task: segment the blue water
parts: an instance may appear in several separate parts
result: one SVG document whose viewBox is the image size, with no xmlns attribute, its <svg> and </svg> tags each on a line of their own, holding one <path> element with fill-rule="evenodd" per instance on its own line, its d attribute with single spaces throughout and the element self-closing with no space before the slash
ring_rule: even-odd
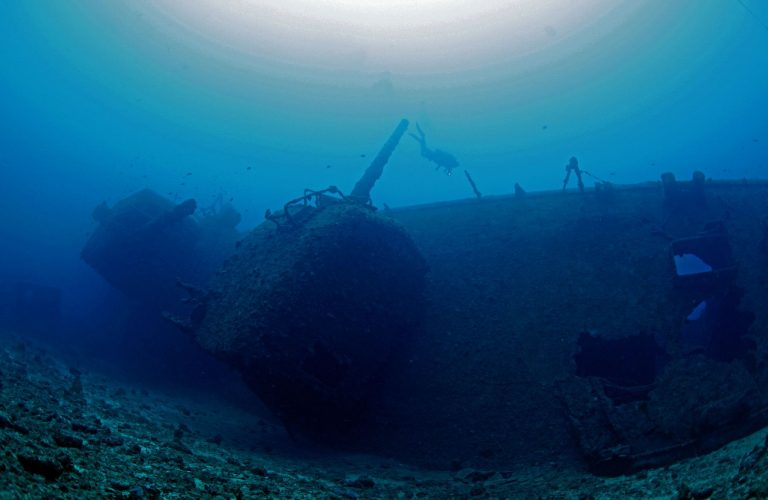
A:
<svg viewBox="0 0 768 500">
<path fill-rule="evenodd" d="M 373 193 L 374 202 L 397 206 L 468 197 L 473 195 L 460 169 L 468 169 L 484 195 L 511 193 L 516 181 L 529 191 L 559 188 L 569 156 L 577 156 L 583 169 L 617 184 L 654 180 L 665 170 L 686 179 L 695 168 L 714 178 L 765 177 L 768 170 L 768 4 L 755 0 L 707 0 L 682 2 L 585 0 L 488 2 L 480 8 L 462 0 L 369 2 L 319 0 L 190 2 L 167 0 L 151 2 L 81 0 L 66 2 L 7 0 L 0 9 L 0 274 L 63 287 L 68 309 L 88 308 L 107 285 L 79 260 L 79 251 L 94 225 L 90 211 L 104 199 L 112 203 L 146 186 L 177 201 L 194 196 L 203 206 L 222 192 L 243 214 L 242 229 L 258 225 L 266 208 L 276 208 L 308 187 L 318 189 L 334 184 L 348 191 L 401 117 L 421 124 L 431 145 L 452 153 L 462 162 L 457 174 L 449 177 L 421 158 L 417 143 L 405 137 Z"/>
</svg>

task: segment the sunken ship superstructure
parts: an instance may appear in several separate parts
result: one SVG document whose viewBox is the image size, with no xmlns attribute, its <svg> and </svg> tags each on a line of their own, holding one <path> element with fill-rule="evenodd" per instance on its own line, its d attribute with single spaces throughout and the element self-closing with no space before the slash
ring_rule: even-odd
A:
<svg viewBox="0 0 768 500">
<path fill-rule="evenodd" d="M 244 237 L 205 288 L 186 285 L 190 317 L 168 316 L 207 350 L 234 367 L 294 436 L 440 468 L 484 467 L 507 468 L 553 462 L 609 475 L 666 464 L 722 445 L 768 424 L 768 183 L 760 181 L 711 181 L 698 171 L 686 182 L 664 173 L 660 181 L 622 187 L 600 181 L 592 188 L 526 194 L 521 188 L 509 196 L 482 197 L 473 182 L 474 199 L 376 211 L 369 193 L 408 124 L 403 120 L 348 197 L 337 188 L 306 192 Z"/>
</svg>

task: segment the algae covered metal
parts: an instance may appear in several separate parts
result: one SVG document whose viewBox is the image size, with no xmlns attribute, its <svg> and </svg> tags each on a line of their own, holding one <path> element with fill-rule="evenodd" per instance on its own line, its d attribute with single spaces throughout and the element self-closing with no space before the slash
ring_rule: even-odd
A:
<svg viewBox="0 0 768 500">
<path fill-rule="evenodd" d="M 364 415 L 367 399 L 383 375 L 390 357 L 411 335 L 418 324 L 423 303 L 425 263 L 411 239 L 401 226 L 355 203 L 338 203 L 318 209 L 313 207 L 309 220 L 292 230 L 262 227 L 253 232 L 244 240 L 239 252 L 227 261 L 214 280 L 206 302 L 204 319 L 195 333 L 198 342 L 206 349 L 238 369 L 246 382 L 285 423 L 289 430 L 298 430 L 317 438 L 345 431 Z"/>
<path fill-rule="evenodd" d="M 198 210 L 196 200 L 189 199 L 177 204 L 149 189 L 143 189 L 119 201 L 110 207 L 104 202 L 93 210 L 93 218 L 98 224 L 81 251 L 82 258 L 114 287 L 129 296 L 153 307 L 174 308 L 178 302 L 179 292 L 175 282 L 179 279 L 201 283 L 206 283 L 210 275 L 232 251 L 239 234 L 236 229 L 241 217 L 232 207 L 219 201 L 203 210 Z M 202 212 L 199 217 L 192 216 L 196 211 Z"/>
<path fill-rule="evenodd" d="M 368 401 L 386 375 L 391 356 L 399 350 L 417 328 L 423 308 L 426 265 L 418 249 L 404 228 L 390 218 L 377 214 L 370 202 L 370 192 L 409 123 L 402 120 L 347 198 L 335 186 L 319 192 L 307 190 L 303 196 L 287 203 L 281 213 L 266 212 L 267 222 L 250 233 L 240 244 L 237 253 L 224 264 L 207 292 L 192 291 L 192 299 L 197 305 L 190 322 L 184 325 L 204 348 L 236 368 L 254 391 L 282 420 L 288 429 L 319 440 L 342 435 L 366 417 Z"/>
</svg>

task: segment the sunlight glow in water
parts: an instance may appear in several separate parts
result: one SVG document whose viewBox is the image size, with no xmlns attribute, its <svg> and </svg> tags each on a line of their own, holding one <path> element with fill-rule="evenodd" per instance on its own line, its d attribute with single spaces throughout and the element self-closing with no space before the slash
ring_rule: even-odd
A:
<svg viewBox="0 0 768 500">
<path fill-rule="evenodd" d="M 141 5 L 147 15 L 161 17 L 194 38 L 201 38 L 222 52 L 285 64 L 352 70 L 422 73 L 450 72 L 497 62 L 501 58 L 516 58 L 538 52 L 590 27 L 618 8 L 617 3 L 605 0 L 488 0 L 481 2 L 461 0 L 201 0 L 194 2 L 183 0 L 161 0 Z"/>
</svg>

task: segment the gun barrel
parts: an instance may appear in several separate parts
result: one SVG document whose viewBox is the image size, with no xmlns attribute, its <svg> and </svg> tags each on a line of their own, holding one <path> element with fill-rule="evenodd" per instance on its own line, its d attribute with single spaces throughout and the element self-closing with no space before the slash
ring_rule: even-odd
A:
<svg viewBox="0 0 768 500">
<path fill-rule="evenodd" d="M 388 161 L 392 153 L 398 144 L 401 138 L 408 128 L 410 122 L 406 119 L 402 119 L 397 126 L 387 141 L 382 147 L 378 153 L 354 187 L 350 197 L 360 202 L 367 203 L 370 199 L 370 193 L 376 182 L 382 174 L 384 167 Z"/>
</svg>

